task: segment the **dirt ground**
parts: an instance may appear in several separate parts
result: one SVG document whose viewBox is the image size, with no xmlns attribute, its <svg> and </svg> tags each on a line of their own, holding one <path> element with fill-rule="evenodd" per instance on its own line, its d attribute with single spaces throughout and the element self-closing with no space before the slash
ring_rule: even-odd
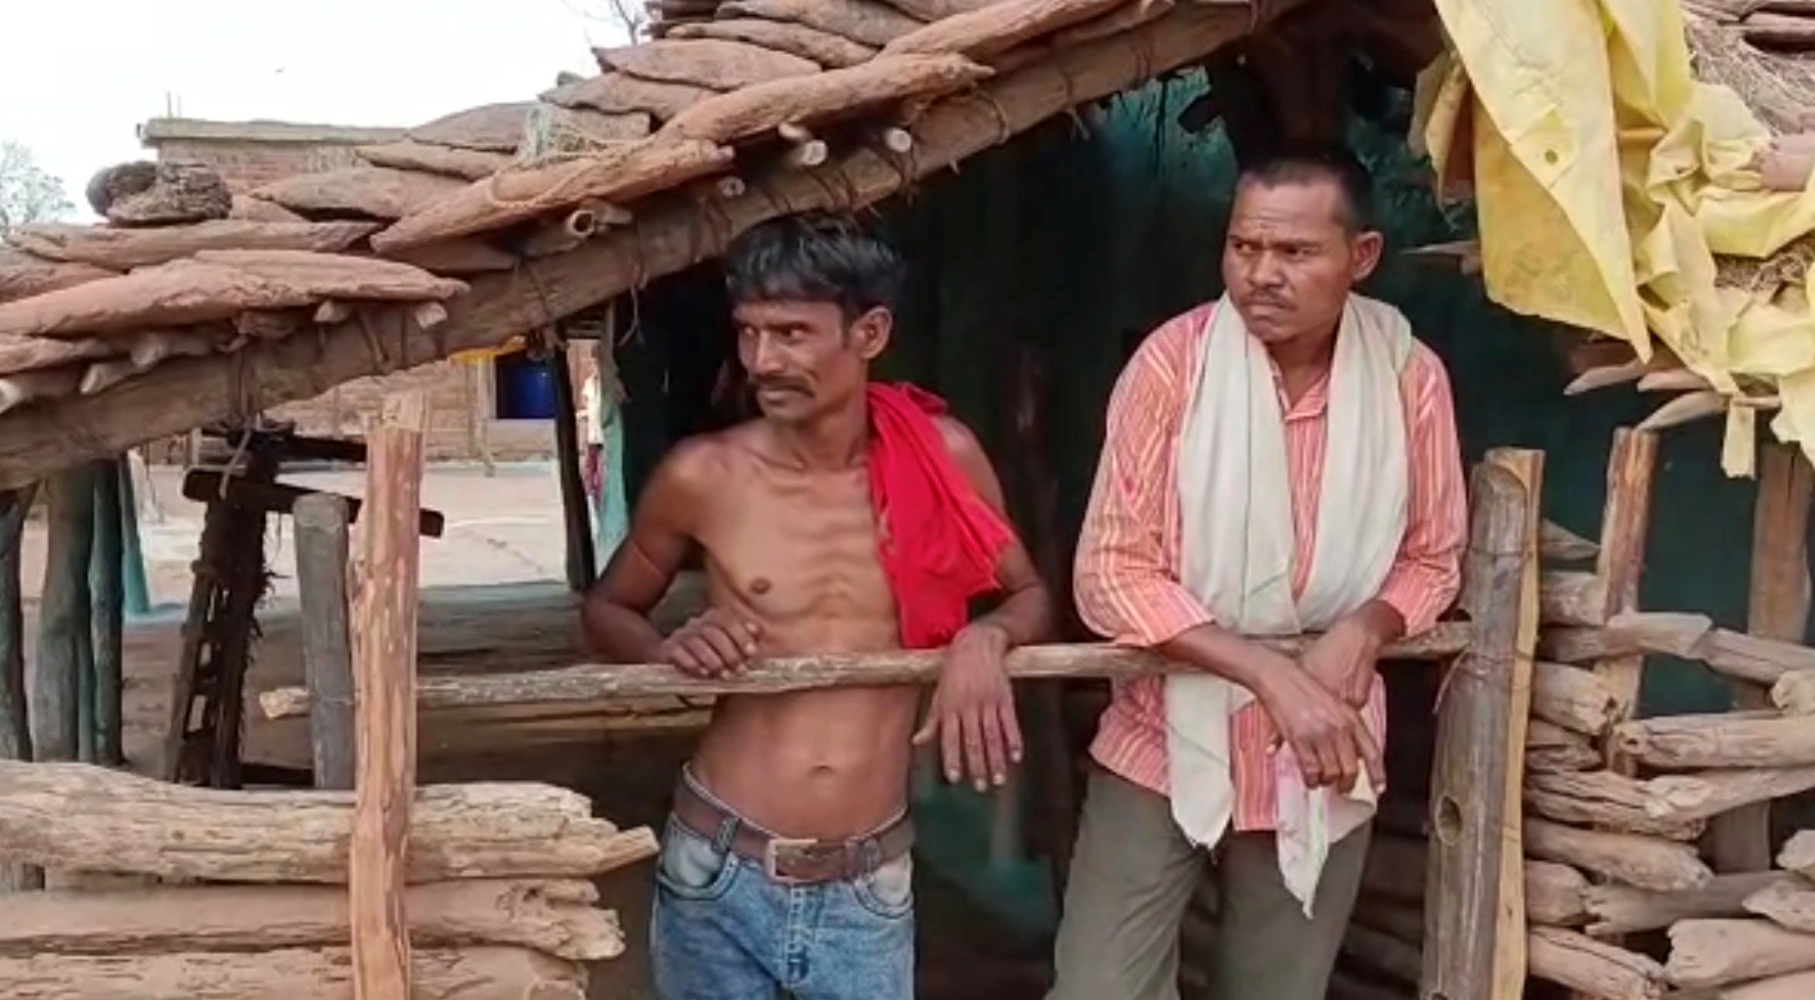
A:
<svg viewBox="0 0 1815 1000">
<path fill-rule="evenodd" d="M 443 538 L 423 540 L 420 570 L 423 586 L 554 583 L 564 577 L 558 485 L 550 465 L 502 465 L 489 477 L 478 466 L 432 466 L 424 479 L 423 503 L 447 516 Z M 684 731 L 629 735 L 596 733 L 522 748 L 489 740 L 484 751 L 424 761 L 423 780 L 532 780 L 559 784 L 592 796 L 597 812 L 622 826 L 660 825 L 676 769 L 689 751 L 693 737 Z M 151 768 L 167 721 L 177 633 L 202 523 L 202 505 L 181 497 L 181 470 L 154 467 L 141 499 L 141 538 L 154 615 L 129 622 L 125 653 L 126 749 L 133 767 Z M 1043 993 L 1048 943 L 1018 938 L 921 865 L 920 903 L 921 997 L 927 1000 L 1032 1000 Z M 647 863 L 601 879 L 602 905 L 617 910 L 628 937 L 626 955 L 593 968 L 591 996 L 599 1000 L 651 999 L 645 952 L 651 883 Z M 307 766 L 306 731 L 297 726 L 266 723 L 248 714 L 247 753 L 271 763 Z M 294 554 L 283 518 L 267 539 L 274 579 L 271 606 L 294 605 Z M 32 646 L 33 599 L 41 589 L 45 537 L 42 523 L 29 525 L 23 551 L 28 657 Z M 282 481 L 357 496 L 362 492 L 362 472 L 287 472 Z M 259 690 L 262 665 L 256 654 L 249 689 Z"/>
</svg>

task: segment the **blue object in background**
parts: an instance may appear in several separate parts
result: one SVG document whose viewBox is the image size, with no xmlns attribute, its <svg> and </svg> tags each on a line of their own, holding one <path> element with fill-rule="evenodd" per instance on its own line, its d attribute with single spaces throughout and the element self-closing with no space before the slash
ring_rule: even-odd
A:
<svg viewBox="0 0 1815 1000">
<path fill-rule="evenodd" d="M 494 362 L 496 390 L 496 417 L 501 420 L 554 419 L 556 408 L 552 368 L 547 360 L 531 360 L 525 352 L 498 356 Z"/>
</svg>

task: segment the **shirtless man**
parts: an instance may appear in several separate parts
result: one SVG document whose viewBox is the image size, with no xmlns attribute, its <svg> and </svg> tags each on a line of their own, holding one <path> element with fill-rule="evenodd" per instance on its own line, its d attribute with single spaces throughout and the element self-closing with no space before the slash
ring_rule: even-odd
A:
<svg viewBox="0 0 1815 1000">
<path fill-rule="evenodd" d="M 868 368 L 889 343 L 902 264 L 890 248 L 840 216 L 816 215 L 780 219 L 749 231 L 727 255 L 728 280 L 742 361 L 762 417 L 673 447 L 642 493 L 628 536 L 585 601 L 583 619 L 592 643 L 620 662 L 664 662 L 698 677 L 732 675 L 753 657 L 942 646 L 948 649 L 925 724 L 915 730 L 919 693 L 914 687 L 847 687 L 724 698 L 677 789 L 659 863 L 652 931 L 654 978 L 662 1000 L 771 1000 L 783 989 L 799 1000 L 904 1000 L 913 996 L 914 946 L 908 790 L 912 745 L 938 743 L 948 781 L 967 776 L 980 788 L 1001 784 L 1022 753 L 1011 688 L 1002 664 L 1006 650 L 1042 637 L 1052 620 L 1049 596 L 1005 519 L 1000 484 L 974 436 L 922 396 L 868 382 Z M 696 544 L 704 555 L 710 609 L 665 638 L 647 618 Z M 993 611 L 969 622 L 964 598 L 993 591 L 1003 598 Z"/>
</svg>

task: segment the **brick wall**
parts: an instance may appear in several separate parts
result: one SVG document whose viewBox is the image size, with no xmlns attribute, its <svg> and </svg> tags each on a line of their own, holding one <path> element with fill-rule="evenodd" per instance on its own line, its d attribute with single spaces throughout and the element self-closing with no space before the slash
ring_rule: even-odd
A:
<svg viewBox="0 0 1815 1000">
<path fill-rule="evenodd" d="M 349 144 L 311 144 L 249 140 L 171 139 L 157 142 L 159 159 L 203 163 L 217 170 L 236 194 L 295 174 L 319 172 L 363 164 Z"/>
<path fill-rule="evenodd" d="M 542 458 L 553 455 L 553 429 L 547 421 L 496 420 L 487 404 L 493 396 L 479 391 L 477 379 L 491 377 L 490 365 L 441 362 L 382 377 L 357 379 L 315 398 L 274 407 L 270 412 L 274 418 L 293 421 L 307 434 L 357 436 L 377 413 L 385 395 L 408 388 L 425 388 L 430 394 L 432 427 L 426 444 L 430 460 L 475 460 L 487 453 L 497 462 Z M 219 171 L 234 192 L 243 192 L 284 177 L 360 165 L 356 145 L 393 138 L 383 130 L 361 130 L 264 122 L 234 123 L 154 120 L 142 129 L 142 139 L 160 159 L 203 163 Z M 149 462 L 181 462 L 187 451 L 181 438 L 144 449 Z M 578 380 L 591 368 L 577 350 L 570 359 Z M 500 340 L 519 331 L 503 331 Z"/>
</svg>

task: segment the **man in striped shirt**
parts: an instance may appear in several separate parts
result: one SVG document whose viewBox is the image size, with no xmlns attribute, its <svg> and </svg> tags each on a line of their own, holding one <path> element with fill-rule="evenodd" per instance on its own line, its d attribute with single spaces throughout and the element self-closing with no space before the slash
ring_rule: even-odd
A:
<svg viewBox="0 0 1815 1000">
<path fill-rule="evenodd" d="M 1388 643 L 1429 628 L 1455 598 L 1465 534 L 1464 486 L 1448 380 L 1438 358 L 1414 339 L 1398 310 L 1351 292 L 1378 264 L 1383 237 L 1369 227 L 1370 179 L 1347 151 L 1306 148 L 1249 165 L 1239 180 L 1221 263 L 1227 295 L 1170 320 L 1151 334 L 1123 371 L 1108 407 L 1106 439 L 1077 555 L 1075 593 L 1084 622 L 1119 644 L 1154 649 L 1198 670 L 1119 683 L 1091 749 L 1094 761 L 1057 942 L 1054 1000 L 1176 1000 L 1180 920 L 1206 867 L 1215 880 L 1220 902 L 1212 976 L 1217 1000 L 1321 1000 L 1360 883 L 1387 719 L 1375 659 Z M 1302 631 L 1321 634 L 1297 659 L 1267 650 L 1244 636 Z"/>
</svg>

